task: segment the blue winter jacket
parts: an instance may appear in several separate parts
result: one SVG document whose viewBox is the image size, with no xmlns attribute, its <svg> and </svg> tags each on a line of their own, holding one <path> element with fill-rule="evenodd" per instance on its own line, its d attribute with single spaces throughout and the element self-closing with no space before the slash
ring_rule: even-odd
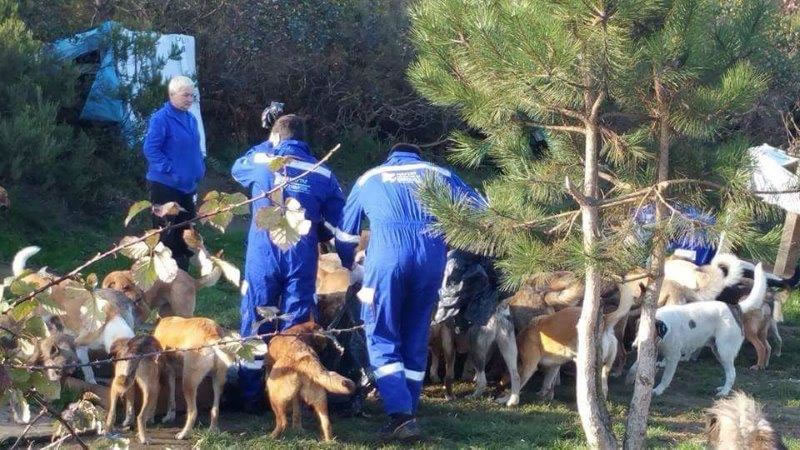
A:
<svg viewBox="0 0 800 450">
<path fill-rule="evenodd" d="M 197 184 L 203 177 L 206 172 L 200 145 L 200 138 L 196 119 L 191 113 L 177 109 L 167 101 L 163 106 L 152 115 L 149 124 L 143 147 L 143 152 L 148 162 L 147 180 L 163 184 L 188 194 L 194 193 L 197 188 Z"/>
<path fill-rule="evenodd" d="M 454 198 L 467 198 L 477 208 L 483 209 L 487 206 L 486 201 L 454 173 L 449 170 L 422 160 L 415 152 L 394 151 L 383 165 L 370 169 L 357 180 L 348 197 L 341 223 L 336 231 L 336 248 L 344 267 L 352 268 L 355 248 L 359 242 L 362 215 L 366 215 L 370 222 L 370 228 L 372 232 L 370 248 L 376 232 L 387 229 L 414 230 L 415 233 L 427 233 L 435 218 L 428 213 L 417 197 L 417 187 L 422 178 L 434 173 L 449 187 Z M 397 246 L 399 242 L 386 244 Z"/>
</svg>

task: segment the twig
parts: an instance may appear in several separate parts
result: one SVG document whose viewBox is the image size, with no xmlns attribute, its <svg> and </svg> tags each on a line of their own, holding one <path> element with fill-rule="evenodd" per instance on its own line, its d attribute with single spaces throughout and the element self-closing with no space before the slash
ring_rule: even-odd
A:
<svg viewBox="0 0 800 450">
<path fill-rule="evenodd" d="M 220 214 L 251 203 L 264 198 L 293 182 L 306 176 L 329 159 L 341 146 L 341 144 L 337 144 L 321 159 L 310 168 L 295 177 L 287 179 L 282 183 L 263 193 L 252 198 L 217 210 L 206 214 L 200 215 L 188 220 L 157 229 L 147 233 L 139 238 L 130 241 L 123 245 L 118 245 L 110 250 L 103 253 L 99 253 L 93 258 L 66 274 L 49 282 L 43 286 L 20 298 L 11 303 L 7 311 L 0 314 L 1 315 L 6 315 L 18 305 L 33 298 L 51 287 L 60 283 L 79 273 L 80 271 L 101 260 L 116 253 L 125 248 L 146 240 L 150 237 L 175 228 L 184 226 L 197 221 Z"/>
<path fill-rule="evenodd" d="M 14 450 L 20 444 L 22 440 L 25 436 L 41 417 L 46 413 L 46 409 L 42 409 L 38 415 L 28 424 L 21 434 L 10 448 L 10 450 Z"/>
<path fill-rule="evenodd" d="M 80 446 L 83 450 L 89 450 L 89 448 L 86 444 L 75 431 L 73 427 L 62 417 L 60 413 L 52 410 L 49 405 L 48 405 L 40 399 L 38 395 L 34 395 L 33 398 L 35 401 L 47 411 L 47 413 L 60 422 L 70 433 L 76 440 Z"/>
<path fill-rule="evenodd" d="M 5 367 L 29 370 L 36 370 L 59 369 L 77 368 L 112 363 L 119 361 L 137 360 L 154 356 L 165 354 L 186 352 L 221 346 L 255 340 L 260 340 L 266 337 L 283 336 L 289 336 L 322 335 L 326 337 L 359 330 L 363 328 L 363 324 L 348 328 L 326 330 L 325 333 L 315 332 L 291 333 L 276 332 L 264 333 L 240 338 L 220 340 L 214 343 L 190 348 L 184 348 L 168 349 L 140 354 L 127 357 L 110 358 L 82 363 L 59 365 L 28 365 L 22 364 L 0 363 L 0 367 Z"/>
</svg>

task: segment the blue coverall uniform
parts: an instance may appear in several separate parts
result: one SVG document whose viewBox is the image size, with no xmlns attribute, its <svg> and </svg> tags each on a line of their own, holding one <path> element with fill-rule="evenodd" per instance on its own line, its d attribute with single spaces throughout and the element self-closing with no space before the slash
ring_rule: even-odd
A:
<svg viewBox="0 0 800 450">
<path fill-rule="evenodd" d="M 667 251 L 688 259 L 698 265 L 709 264 L 717 252 L 715 245 L 708 240 L 706 232 L 700 228 L 696 230 L 688 230 L 669 241 Z M 640 228 L 638 235 L 641 240 L 649 239 L 651 233 L 645 228 L 655 221 L 655 206 L 650 204 L 644 206 L 637 211 L 634 219 Z M 683 214 L 692 219 L 703 223 L 708 226 L 712 226 L 716 222 L 713 217 L 691 206 L 677 204 L 677 209 Z"/>
<path fill-rule="evenodd" d="M 284 201 L 294 197 L 305 209 L 305 217 L 313 223 L 309 233 L 301 237 L 299 242 L 284 252 L 272 242 L 268 231 L 258 227 L 255 220 L 257 211 L 273 204 L 269 198 L 259 199 L 252 203 L 252 217 L 246 253 L 244 280 L 242 285 L 241 320 L 240 332 L 242 336 L 273 332 L 275 324 L 270 322 L 261 325 L 258 330 L 253 329 L 254 322 L 261 319 L 255 308 L 261 306 L 273 306 L 289 317 L 279 323 L 279 330 L 285 329 L 314 317 L 316 312 L 315 288 L 318 257 L 319 229 L 334 229 L 341 219 L 345 199 L 339 183 L 333 173 L 326 166 L 319 166 L 306 176 L 287 185 L 284 190 Z M 236 161 L 232 169 L 232 177 L 250 191 L 253 197 L 268 191 L 282 182 L 282 177 L 295 177 L 312 168 L 317 161 L 311 154 L 306 142 L 285 139 L 275 148 L 268 142 L 257 145 Z M 249 370 L 257 367 L 245 367 L 240 370 L 240 384 L 245 400 L 255 400 L 263 397 L 261 370 Z M 278 173 L 269 170 L 269 162 L 278 155 L 292 158 Z"/>
<path fill-rule="evenodd" d="M 399 150 L 392 153 L 384 164 L 368 171 L 358 179 L 348 198 L 342 222 L 336 232 L 337 251 L 345 267 L 352 268 L 355 247 L 358 243 L 362 212 L 369 219 L 371 235 L 366 259 L 363 286 L 358 296 L 362 303 L 361 317 L 365 325 L 370 363 L 374 371 L 378 388 L 387 414 L 415 414 L 422 386 L 426 365 L 429 328 L 432 310 L 436 303 L 446 261 L 446 248 L 443 238 L 427 232 L 434 218 L 426 212 L 416 196 L 419 183 L 424 177 L 435 174 L 450 187 L 453 195 L 466 196 L 478 206 L 485 205 L 484 200 L 452 172 L 422 160 L 416 153 Z"/>
</svg>

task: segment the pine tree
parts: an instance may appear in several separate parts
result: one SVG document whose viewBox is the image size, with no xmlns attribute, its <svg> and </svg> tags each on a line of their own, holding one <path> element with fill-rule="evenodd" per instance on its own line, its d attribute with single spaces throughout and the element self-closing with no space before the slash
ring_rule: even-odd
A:
<svg viewBox="0 0 800 450">
<path fill-rule="evenodd" d="M 453 160 L 471 166 L 491 163 L 502 173 L 484 185 L 491 207 L 486 211 L 475 211 L 429 182 L 422 191 L 423 199 L 438 219 L 439 228 L 452 246 L 495 256 L 508 287 L 515 287 L 535 273 L 567 268 L 583 275 L 586 288 L 579 328 L 578 407 L 589 445 L 608 449 L 617 445 L 604 402 L 600 401 L 596 366 L 599 307 L 598 288 L 602 278 L 618 279 L 634 266 L 642 266 L 652 253 L 652 273 L 659 282 L 667 240 L 699 225 L 674 206 L 683 203 L 719 211 L 717 226 L 708 231 L 712 239 L 724 231 L 735 245 L 744 246 L 753 242 L 752 217 L 763 210 L 746 191 L 748 184 L 746 141 L 735 137 L 728 127 L 735 115 L 752 105 L 767 81 L 746 59 L 764 43 L 758 27 L 770 17 L 772 3 L 765 0 L 736 5 L 720 1 L 598 0 L 505 2 L 440 0 L 420 0 L 412 10 L 413 36 L 419 57 L 408 73 L 414 86 L 433 103 L 458 110 L 471 130 L 454 133 Z M 635 448 L 641 446 L 653 378 L 640 377 L 629 439 Z M 648 202 L 659 206 L 653 239 L 642 245 L 631 245 L 634 211 Z M 642 331 L 652 337 L 652 313 L 659 283 L 654 283 Z M 546 146 L 536 138 L 544 130 Z M 572 184 L 582 183 L 582 193 Z M 581 218 L 580 232 L 574 224 Z"/>
</svg>

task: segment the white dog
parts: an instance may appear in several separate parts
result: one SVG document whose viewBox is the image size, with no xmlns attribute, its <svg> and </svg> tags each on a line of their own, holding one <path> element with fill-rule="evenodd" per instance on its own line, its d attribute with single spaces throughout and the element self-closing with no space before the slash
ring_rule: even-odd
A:
<svg viewBox="0 0 800 450">
<path fill-rule="evenodd" d="M 659 353 L 663 356 L 665 368 L 660 383 L 654 390 L 654 395 L 661 395 L 669 385 L 673 377 L 678 363 L 682 356 L 690 354 L 712 341 L 718 359 L 725 370 L 725 383 L 717 389 L 717 395 L 726 396 L 733 387 L 735 376 L 734 361 L 744 340 L 741 315 L 761 307 L 766 291 L 766 279 L 762 264 L 756 266 L 753 288 L 749 295 L 736 306 L 717 301 L 696 302 L 680 305 L 671 305 L 660 308 L 656 311 L 656 323 L 660 339 L 657 345 Z M 632 382 L 638 366 L 638 360 L 631 368 L 628 374 L 628 383 Z"/>
</svg>

